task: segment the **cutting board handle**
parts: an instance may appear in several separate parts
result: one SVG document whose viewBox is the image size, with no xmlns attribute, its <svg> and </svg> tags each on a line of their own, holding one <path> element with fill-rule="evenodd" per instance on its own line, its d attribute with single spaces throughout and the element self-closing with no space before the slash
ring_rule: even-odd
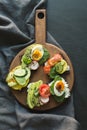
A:
<svg viewBox="0 0 87 130">
<path fill-rule="evenodd" d="M 45 44 L 46 40 L 46 10 L 44 9 L 38 9 L 37 11 L 36 9 L 35 23 L 35 40 L 36 42 L 34 43 Z"/>
</svg>

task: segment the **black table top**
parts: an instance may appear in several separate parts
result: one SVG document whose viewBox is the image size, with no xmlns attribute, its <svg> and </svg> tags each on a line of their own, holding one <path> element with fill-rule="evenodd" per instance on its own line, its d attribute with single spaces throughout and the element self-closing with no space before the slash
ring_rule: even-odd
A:
<svg viewBox="0 0 87 130">
<path fill-rule="evenodd" d="M 87 115 L 87 77 L 87 57 L 86 59 L 87 53 L 87 1 L 85 0 L 84 1 L 82 0 L 61 0 L 48 0 L 47 11 L 49 15 L 48 14 L 47 23 L 47 29 L 52 35 L 56 40 L 56 41 L 60 43 L 60 44 L 70 57 L 72 61 L 74 67 L 75 75 L 75 82 L 73 92 L 74 90 L 74 97 L 75 113 L 76 119 L 80 122 L 82 126 L 82 130 L 87 130 L 87 125 L 86 121 Z"/>
</svg>

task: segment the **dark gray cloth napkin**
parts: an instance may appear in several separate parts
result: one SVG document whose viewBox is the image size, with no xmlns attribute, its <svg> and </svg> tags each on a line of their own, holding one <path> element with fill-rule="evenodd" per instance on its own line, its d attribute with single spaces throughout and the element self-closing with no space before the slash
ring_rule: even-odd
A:
<svg viewBox="0 0 87 130">
<path fill-rule="evenodd" d="M 15 97 L 12 94 L 10 90 L 5 81 L 6 76 L 8 72 L 11 61 L 20 50 L 34 42 L 34 22 L 35 10 L 38 9 L 46 8 L 46 5 L 47 1 L 45 0 L 0 0 L 0 130 L 50 130 L 77 130 L 79 126 L 79 123 L 75 120 L 74 115 L 73 97 L 72 93 L 70 98 L 59 107 L 47 111 L 41 112 L 37 112 L 31 111 L 25 108 L 20 104 L 16 101 Z M 48 32 L 47 35 L 47 42 L 49 42 L 56 45 L 61 48 L 62 48 Z"/>
</svg>

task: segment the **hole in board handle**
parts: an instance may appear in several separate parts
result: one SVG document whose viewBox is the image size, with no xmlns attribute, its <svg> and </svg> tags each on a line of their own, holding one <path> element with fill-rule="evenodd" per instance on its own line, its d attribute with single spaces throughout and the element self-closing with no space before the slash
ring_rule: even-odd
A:
<svg viewBox="0 0 87 130">
<path fill-rule="evenodd" d="M 38 18 L 41 19 L 45 18 L 44 17 L 44 13 L 43 12 L 39 12 L 38 14 Z"/>
</svg>

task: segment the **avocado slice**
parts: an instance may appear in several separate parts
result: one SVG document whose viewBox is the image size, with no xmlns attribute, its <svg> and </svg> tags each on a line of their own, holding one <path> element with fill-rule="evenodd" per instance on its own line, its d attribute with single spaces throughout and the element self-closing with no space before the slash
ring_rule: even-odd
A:
<svg viewBox="0 0 87 130">
<path fill-rule="evenodd" d="M 27 97 L 27 103 L 32 110 L 35 105 L 34 104 L 34 102 L 32 102 L 33 95 L 33 91 L 29 91 Z"/>
<path fill-rule="evenodd" d="M 28 106 L 32 109 L 36 106 L 37 106 L 41 105 L 39 103 L 39 95 L 34 93 L 36 92 L 36 91 L 43 82 L 44 81 L 40 80 L 39 81 L 31 83 L 27 92 L 28 92 L 27 97 L 27 102 Z"/>
<path fill-rule="evenodd" d="M 66 61 L 63 59 L 55 65 L 56 71 L 57 72 L 60 74 L 62 74 L 67 70 L 67 66 L 68 66 Z"/>
<path fill-rule="evenodd" d="M 56 73 L 57 71 L 60 75 L 63 69 L 63 66 L 62 66 L 61 62 L 60 62 L 55 65 Z"/>
</svg>

